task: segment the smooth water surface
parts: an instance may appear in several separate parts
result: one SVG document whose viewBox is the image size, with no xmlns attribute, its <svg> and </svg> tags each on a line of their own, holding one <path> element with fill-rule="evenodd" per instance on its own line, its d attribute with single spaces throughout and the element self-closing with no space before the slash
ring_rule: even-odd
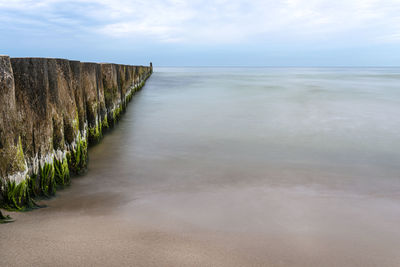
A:
<svg viewBox="0 0 400 267">
<path fill-rule="evenodd" d="M 400 266 L 400 68 L 157 68 L 142 91 L 134 97 L 120 123 L 101 143 L 90 150 L 89 172 L 86 176 L 74 179 L 72 187 L 59 193 L 57 198 L 47 202 L 48 208 L 24 214 L 12 214 L 18 221 L 0 228 L 0 253 L 3 263 L 10 265 L 23 265 L 28 262 L 50 266 L 56 262 L 61 265 L 212 266 Z"/>
</svg>

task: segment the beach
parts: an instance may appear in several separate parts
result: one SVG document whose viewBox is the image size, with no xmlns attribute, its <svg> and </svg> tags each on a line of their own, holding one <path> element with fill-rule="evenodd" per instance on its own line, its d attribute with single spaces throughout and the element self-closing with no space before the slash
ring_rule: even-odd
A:
<svg viewBox="0 0 400 267">
<path fill-rule="evenodd" d="M 87 175 L 72 178 L 72 185 L 57 193 L 56 197 L 40 202 L 48 207 L 28 212 L 2 212 L 12 216 L 17 221 L 0 226 L 0 266 L 335 266 L 400 266 L 400 227 L 400 146 L 397 135 L 400 131 L 399 82 L 400 68 L 157 68 L 142 91 L 136 94 L 120 122 L 100 143 L 89 150 L 89 165 Z"/>
</svg>

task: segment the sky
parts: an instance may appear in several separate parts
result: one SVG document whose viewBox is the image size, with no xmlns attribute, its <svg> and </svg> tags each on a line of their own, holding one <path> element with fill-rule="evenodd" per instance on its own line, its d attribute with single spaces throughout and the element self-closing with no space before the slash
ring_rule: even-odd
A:
<svg viewBox="0 0 400 267">
<path fill-rule="evenodd" d="M 0 0 L 0 53 L 16 57 L 50 57 L 65 58 L 86 61 L 147 65 L 151 60 L 155 66 L 400 66 L 400 0 L 289 0 L 283 1 L 261 0 L 204 0 L 70 0 Z"/>
</svg>

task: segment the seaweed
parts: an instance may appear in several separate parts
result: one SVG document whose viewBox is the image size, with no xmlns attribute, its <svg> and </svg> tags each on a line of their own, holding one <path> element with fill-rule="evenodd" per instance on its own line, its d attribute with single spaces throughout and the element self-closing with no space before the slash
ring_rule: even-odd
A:
<svg viewBox="0 0 400 267">
<path fill-rule="evenodd" d="M 78 131 L 78 136 L 76 140 L 76 144 L 70 148 L 65 157 L 59 160 L 55 156 L 52 162 L 47 162 L 42 165 L 40 163 L 37 173 L 31 173 L 21 182 L 9 179 L 0 179 L 0 208 L 15 211 L 25 211 L 37 208 L 44 207 L 36 204 L 33 199 L 44 197 L 48 198 L 52 196 L 56 193 L 57 188 L 62 188 L 71 183 L 70 173 L 78 175 L 82 174 L 87 170 L 88 156 L 88 142 L 91 144 L 98 143 L 102 137 L 104 130 L 114 126 L 114 124 L 120 120 L 122 113 L 126 111 L 127 104 L 132 98 L 135 92 L 139 90 L 144 86 L 145 82 L 151 75 L 151 71 L 145 74 L 145 78 L 140 80 L 140 83 L 132 87 L 132 88 L 119 105 L 112 110 L 105 114 L 103 120 L 100 119 L 96 126 L 88 129 L 88 134 L 83 137 L 79 131 L 79 118 L 77 109 L 71 127 L 64 122 L 64 131 L 66 135 L 70 135 L 69 139 L 73 140 L 73 135 Z M 21 138 L 19 135 L 15 156 L 15 162 L 16 170 L 25 171 L 27 167 L 22 146 Z M 9 215 L 3 215 L 0 210 L 0 223 L 4 223 L 13 221 Z M 116 87 L 107 92 L 106 99 L 112 101 Z"/>
<path fill-rule="evenodd" d="M 57 185 L 58 186 L 63 187 L 70 184 L 70 176 L 67 158 L 65 157 L 61 160 L 59 160 L 54 157 L 54 163 L 55 177 L 55 181 Z"/>
<path fill-rule="evenodd" d="M 22 210 L 23 208 L 25 199 L 27 195 L 27 189 L 25 181 L 20 182 L 22 183 L 17 184 L 16 181 L 7 180 L 3 186 L 2 198 L 3 200 L 2 204 L 2 208 L 9 210 Z"/>
<path fill-rule="evenodd" d="M 68 167 L 66 159 L 59 161 L 55 159 L 52 163 L 39 164 L 38 173 L 33 173 L 25 178 L 26 179 L 18 183 L 14 180 L 5 180 L 1 186 L 2 189 L 0 193 L 2 201 L 0 207 L 12 211 L 25 211 L 41 207 L 34 202 L 34 198 L 44 197 L 48 198 L 52 196 L 56 193 L 56 188 L 57 184 L 56 179 L 61 182 L 61 178 L 63 185 L 68 184 L 70 180 Z"/>
<path fill-rule="evenodd" d="M 15 211 L 23 211 L 31 209 L 38 207 L 38 206 L 32 199 L 29 191 L 28 184 L 25 180 L 19 183 L 14 180 L 6 180 L 3 186 L 2 184 L 3 189 L 1 193 L 3 202 L 2 200 L 0 207 L 8 210 Z"/>
<path fill-rule="evenodd" d="M 53 163 L 44 163 L 44 165 L 43 166 L 39 165 L 40 185 L 42 194 L 46 197 L 49 197 L 55 194 L 56 190 L 55 169 Z"/>
<path fill-rule="evenodd" d="M 75 174 L 80 175 L 84 173 L 86 171 L 88 159 L 88 150 L 87 143 L 86 139 L 81 138 L 79 134 L 78 136 L 75 148 L 74 148 L 68 153 L 67 154 L 68 165 L 70 170 L 71 171 Z"/>
<path fill-rule="evenodd" d="M 100 124 L 96 123 L 97 124 L 93 127 L 89 127 L 88 136 L 90 146 L 91 145 L 99 143 L 102 137 L 102 127 L 100 122 Z"/>
<path fill-rule="evenodd" d="M 109 128 L 108 119 L 107 115 L 105 115 L 103 121 L 102 119 L 101 126 L 102 130 L 108 129 Z"/>
<path fill-rule="evenodd" d="M 123 109 L 122 105 L 120 105 L 114 109 L 113 112 L 113 118 L 114 122 L 118 122 L 120 120 Z"/>
<path fill-rule="evenodd" d="M 35 198 L 40 196 L 42 195 L 42 191 L 40 185 L 40 178 L 36 173 L 32 173 L 27 180 L 28 181 L 28 185 L 30 196 Z"/>
</svg>

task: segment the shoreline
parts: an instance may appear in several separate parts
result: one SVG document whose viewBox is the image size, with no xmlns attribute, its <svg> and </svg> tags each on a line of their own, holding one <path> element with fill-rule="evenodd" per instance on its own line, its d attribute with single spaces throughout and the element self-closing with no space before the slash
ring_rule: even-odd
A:
<svg viewBox="0 0 400 267">
<path fill-rule="evenodd" d="M 0 226 L 0 252 L 1 264 L 9 266 L 98 266 L 237 266 L 364 267 L 375 266 L 396 267 L 400 265 L 398 250 L 400 246 L 400 181 L 398 177 L 397 121 L 398 106 L 392 100 L 381 96 L 392 93 L 397 97 L 396 81 L 371 73 L 367 82 L 363 72 L 343 74 L 333 70 L 319 80 L 313 70 L 307 72 L 254 74 L 251 70 L 235 75 L 223 70 L 217 73 L 179 73 L 167 70 L 154 73 L 145 90 L 136 95 L 116 128 L 97 145 L 90 148 L 90 162 L 87 175 L 73 179 L 73 184 L 46 202 L 47 208 L 25 213 L 9 213 L 17 219 L 15 223 Z M 361 92 L 364 98 L 356 98 Z"/>
<path fill-rule="evenodd" d="M 88 159 L 87 152 L 88 146 L 99 143 L 104 132 L 116 124 L 136 91 L 140 90 L 152 73 L 152 63 L 149 67 L 100 63 L 90 63 L 50 58 L 12 58 L 0 56 L 0 71 L 3 77 L 0 84 L 0 120 L 3 122 L 0 127 L 0 206 L 7 210 L 23 211 L 38 208 L 34 200 L 53 196 L 57 190 L 69 185 L 71 175 L 80 175 L 86 172 Z"/>
</svg>

